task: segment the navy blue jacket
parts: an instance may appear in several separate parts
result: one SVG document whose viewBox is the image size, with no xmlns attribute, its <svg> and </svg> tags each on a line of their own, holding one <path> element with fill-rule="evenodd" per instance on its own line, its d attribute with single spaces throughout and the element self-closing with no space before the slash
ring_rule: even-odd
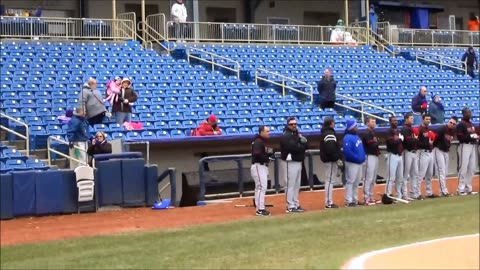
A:
<svg viewBox="0 0 480 270">
<path fill-rule="evenodd" d="M 356 133 L 352 133 L 347 131 L 343 139 L 343 155 L 346 161 L 358 164 L 362 164 L 366 160 L 366 156 L 363 144 L 361 139 Z"/>
<path fill-rule="evenodd" d="M 423 114 L 425 113 L 427 109 L 422 109 L 421 106 L 423 103 L 427 104 L 427 102 L 426 97 L 423 97 L 419 94 L 417 94 L 412 100 L 411 106 L 413 112 Z"/>
<path fill-rule="evenodd" d="M 85 142 L 89 140 L 88 131 L 88 125 L 86 120 L 82 117 L 75 115 L 74 115 L 68 123 L 67 136 L 69 142 Z"/>
</svg>

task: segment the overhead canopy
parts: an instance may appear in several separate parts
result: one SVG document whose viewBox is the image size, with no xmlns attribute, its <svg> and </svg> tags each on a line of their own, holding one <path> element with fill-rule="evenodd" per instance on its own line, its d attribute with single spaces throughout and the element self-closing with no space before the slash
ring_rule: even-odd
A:
<svg viewBox="0 0 480 270">
<path fill-rule="evenodd" d="M 444 11 L 444 7 L 439 5 L 426 4 L 412 3 L 406 3 L 395 1 L 379 1 L 377 6 L 389 7 L 414 9 L 419 9 L 419 8 L 423 9 L 427 9 L 431 12 L 442 12 Z"/>
</svg>

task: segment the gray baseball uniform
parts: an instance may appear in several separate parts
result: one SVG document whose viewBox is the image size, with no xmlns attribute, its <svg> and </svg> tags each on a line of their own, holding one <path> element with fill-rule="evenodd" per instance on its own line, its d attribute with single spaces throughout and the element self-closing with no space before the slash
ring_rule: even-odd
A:
<svg viewBox="0 0 480 270">
<path fill-rule="evenodd" d="M 402 156 L 397 154 L 389 153 L 387 155 L 387 172 L 386 177 L 387 181 L 385 194 L 392 194 L 392 187 L 395 182 L 395 186 L 396 194 L 397 198 L 404 198 L 408 197 L 408 194 L 402 194 L 403 178 L 403 163 Z"/>
<path fill-rule="evenodd" d="M 358 186 L 361 180 L 362 176 L 362 174 L 363 164 L 358 164 L 350 162 L 345 162 L 345 176 L 346 180 L 345 189 L 345 202 L 346 204 L 353 203 L 358 203 Z"/>
<path fill-rule="evenodd" d="M 402 188 L 402 195 L 405 196 L 409 190 L 410 192 L 410 197 L 417 198 L 420 194 L 418 174 L 419 158 L 417 150 L 418 148 L 418 140 L 417 136 L 410 125 L 404 125 L 401 131 L 401 135 L 403 136 L 403 147 L 405 151 L 403 155 L 404 163 L 404 184 Z M 408 190 L 407 187 L 407 182 L 410 185 Z"/>
<path fill-rule="evenodd" d="M 333 183 L 335 175 L 338 173 L 338 167 L 336 162 L 326 162 L 324 163 L 325 169 L 325 205 L 327 206 L 333 204 Z"/>
<path fill-rule="evenodd" d="M 378 167 L 379 161 L 377 156 L 375 155 L 367 155 L 367 157 L 365 169 L 365 176 L 363 186 L 364 196 L 364 200 L 374 201 L 374 196 L 373 191 L 377 176 L 378 171 Z"/>
<path fill-rule="evenodd" d="M 284 175 L 285 179 L 284 180 L 286 184 L 286 201 L 288 209 L 294 209 L 300 206 L 298 197 L 299 195 L 299 191 L 301 182 L 301 178 L 302 162 L 292 161 L 285 161 L 281 163 L 284 167 Z"/>
<path fill-rule="evenodd" d="M 449 158 L 449 153 L 443 151 L 436 147 L 435 149 L 434 147 L 435 166 L 437 170 L 439 179 L 440 189 L 442 194 L 449 194 L 448 187 L 447 189 L 446 183 L 446 179 L 448 166 Z"/>
<path fill-rule="evenodd" d="M 425 179 L 426 193 L 427 197 L 432 195 L 432 189 L 433 167 L 433 163 L 434 165 L 432 152 L 428 150 L 420 150 L 419 157 L 419 180 L 418 185 L 420 185 L 422 179 Z M 417 195 L 417 197 L 421 195 L 421 192 L 419 188 Z"/>
<path fill-rule="evenodd" d="M 258 163 L 256 163 L 251 165 L 251 170 L 250 168 L 251 175 L 254 180 L 255 184 L 255 202 L 256 208 L 257 210 L 261 210 L 265 209 L 265 195 L 267 187 L 268 175 L 268 168 L 266 165 L 262 165 Z"/>
<path fill-rule="evenodd" d="M 457 126 L 457 137 L 460 143 L 457 151 L 459 160 L 458 185 L 457 192 L 460 193 L 468 192 L 466 193 L 472 192 L 472 180 L 476 165 L 477 154 L 476 153 L 477 149 L 476 143 L 478 143 L 478 135 L 475 133 L 475 129 L 469 118 L 468 119 L 463 118 Z"/>
</svg>

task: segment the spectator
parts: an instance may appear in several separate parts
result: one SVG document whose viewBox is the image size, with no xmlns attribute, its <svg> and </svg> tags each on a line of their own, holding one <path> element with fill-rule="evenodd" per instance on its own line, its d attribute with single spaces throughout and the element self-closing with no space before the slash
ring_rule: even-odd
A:
<svg viewBox="0 0 480 270">
<path fill-rule="evenodd" d="M 104 133 L 99 131 L 91 141 L 91 145 L 89 147 L 87 151 L 87 153 L 91 158 L 89 162 L 90 166 L 92 166 L 92 160 L 94 155 L 99 154 L 107 154 L 112 153 L 112 148 L 111 144 L 107 142 L 106 138 Z"/>
<path fill-rule="evenodd" d="M 107 82 L 107 86 L 105 94 L 106 97 L 104 101 L 108 101 L 112 105 L 114 101 L 118 100 L 118 95 L 121 91 L 121 83 L 122 79 L 118 76 L 113 80 L 111 80 Z"/>
<path fill-rule="evenodd" d="M 71 157 L 83 162 L 87 165 L 86 146 L 86 141 L 88 141 L 88 126 L 87 122 L 85 118 L 85 113 L 82 107 L 77 107 L 71 119 L 68 123 L 67 136 L 69 144 L 70 152 Z M 81 165 L 81 164 L 76 161 L 72 160 L 70 162 L 70 168 L 73 169 Z"/>
<path fill-rule="evenodd" d="M 329 70 L 328 68 L 324 70 L 324 75 L 318 84 L 318 90 L 320 97 L 321 107 L 322 109 L 329 108 L 334 108 L 336 97 L 335 99 L 336 87 L 336 82 L 331 74 L 330 68 Z"/>
<path fill-rule="evenodd" d="M 466 63 L 467 70 L 467 74 L 471 76 L 473 79 L 475 76 L 474 71 L 475 67 L 478 68 L 478 60 L 473 47 L 471 45 L 464 54 L 461 59 L 461 61 L 466 62 L 463 66 L 464 68 Z"/>
<path fill-rule="evenodd" d="M 343 139 L 343 155 L 345 159 L 345 176 L 346 180 L 345 189 L 345 207 L 353 207 L 358 205 L 358 186 L 362 178 L 362 174 L 363 164 L 366 159 L 366 155 L 362 141 L 357 133 L 358 128 L 355 120 L 348 119 L 346 123 L 345 135 Z"/>
<path fill-rule="evenodd" d="M 370 27 L 374 33 L 377 33 L 377 16 L 375 12 L 374 5 L 370 5 L 369 14 L 369 21 Z"/>
<path fill-rule="evenodd" d="M 178 42 L 182 42 L 185 37 L 185 24 L 188 16 L 187 14 L 187 10 L 184 4 L 183 5 L 183 0 L 176 0 L 176 3 L 173 4 L 171 10 L 171 15 L 175 25 L 175 32 Z"/>
<path fill-rule="evenodd" d="M 479 30 L 480 20 L 479 16 L 475 16 L 475 14 L 474 13 L 470 13 L 470 18 L 468 22 L 468 30 L 471 31 L 478 32 Z"/>
<path fill-rule="evenodd" d="M 217 121 L 218 123 L 217 117 L 213 114 L 200 124 L 198 128 L 193 131 L 191 135 L 194 136 L 205 136 L 218 135 L 222 135 L 222 131 L 219 127 Z"/>
<path fill-rule="evenodd" d="M 413 97 L 411 105 L 414 120 L 413 125 L 420 125 L 422 122 L 422 115 L 427 112 L 427 102 L 426 98 L 427 90 L 425 86 L 421 86 L 418 94 L 414 97 Z"/>
<path fill-rule="evenodd" d="M 57 117 L 57 120 L 60 122 L 58 123 L 64 124 L 68 124 L 68 123 L 71 119 L 73 115 L 73 111 L 71 109 L 67 109 L 65 113 L 65 115 L 61 115 Z"/>
<path fill-rule="evenodd" d="M 132 108 L 133 104 L 137 101 L 137 94 L 131 86 L 131 81 L 127 78 L 123 78 L 121 82 L 121 88 L 117 98 L 113 102 L 112 111 L 115 115 L 116 121 L 118 124 L 122 124 L 125 122 L 130 122 L 131 120 Z"/>
<path fill-rule="evenodd" d="M 429 113 L 431 117 L 431 124 L 443 124 L 444 122 L 445 112 L 443 104 L 440 101 L 440 96 L 437 94 L 433 95 L 432 96 L 432 100 L 430 104 L 429 105 Z"/>
<path fill-rule="evenodd" d="M 89 78 L 87 82 L 83 86 L 80 94 L 79 101 L 79 106 L 83 108 L 88 122 L 91 126 L 102 123 L 104 117 L 107 111 L 101 94 L 96 88 L 97 84 L 96 80 L 93 78 Z"/>
<path fill-rule="evenodd" d="M 35 11 L 34 15 L 32 16 L 37 17 L 41 17 L 42 15 L 42 6 L 38 6 L 36 10 Z"/>
</svg>

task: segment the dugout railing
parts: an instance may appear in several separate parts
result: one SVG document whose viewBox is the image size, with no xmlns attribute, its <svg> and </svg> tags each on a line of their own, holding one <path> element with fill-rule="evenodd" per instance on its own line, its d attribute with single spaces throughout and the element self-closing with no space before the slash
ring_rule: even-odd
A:
<svg viewBox="0 0 480 270">
<path fill-rule="evenodd" d="M 30 133 L 28 125 L 24 122 L 20 120 L 10 116 L 2 112 L 0 112 L 0 118 L 6 118 L 8 127 L 2 124 L 0 124 L 0 129 L 4 130 L 8 133 L 18 137 L 25 140 L 26 155 L 30 157 Z M 24 127 L 25 129 L 25 135 L 22 134 L 18 132 L 11 128 L 11 122 L 16 123 L 13 125 L 18 125 Z"/>
<path fill-rule="evenodd" d="M 251 154 L 240 154 L 236 155 L 220 155 L 203 157 L 198 162 L 199 184 L 199 189 L 198 200 L 201 202 L 209 199 L 213 199 L 221 197 L 242 197 L 253 194 L 255 190 L 245 190 L 244 184 L 246 179 L 244 172 L 245 167 L 243 162 L 251 159 Z M 232 162 L 236 163 L 238 191 L 226 193 L 206 194 L 205 167 L 205 163 L 211 163 L 214 162 Z M 321 189 L 325 186 L 322 184 L 315 184 L 315 171 L 319 171 L 315 164 L 314 157 L 319 156 L 320 151 L 317 149 L 306 150 L 305 164 L 307 174 L 308 186 L 301 186 L 301 190 L 308 190 Z M 280 159 L 280 153 L 276 152 L 274 157 L 269 166 L 273 165 L 273 179 L 269 176 L 269 180 L 273 180 L 272 188 L 266 190 L 268 192 L 277 194 L 283 191 L 280 181 L 280 167 L 279 163 Z M 343 186 L 342 181 L 343 175 L 337 175 L 337 180 L 334 185 L 335 187 L 339 187 Z M 378 159 L 384 158 L 386 152 L 386 146 L 381 144 L 380 148 L 381 154 Z M 450 152 L 457 153 L 458 141 L 455 141 L 451 144 L 456 146 L 451 148 Z M 455 164 L 449 164 L 458 170 L 457 160 L 455 160 Z M 478 159 L 480 154 L 480 150 L 479 148 L 476 154 Z M 384 172 L 379 170 L 378 175 L 382 175 Z M 323 179 L 323 175 L 319 175 L 320 180 Z M 434 171 L 434 176 L 435 174 L 438 178 L 437 171 Z M 474 173 L 478 173 L 479 168 L 477 168 Z M 377 183 L 382 182 L 377 179 Z M 386 161 L 379 161 L 382 163 Z"/>
</svg>

